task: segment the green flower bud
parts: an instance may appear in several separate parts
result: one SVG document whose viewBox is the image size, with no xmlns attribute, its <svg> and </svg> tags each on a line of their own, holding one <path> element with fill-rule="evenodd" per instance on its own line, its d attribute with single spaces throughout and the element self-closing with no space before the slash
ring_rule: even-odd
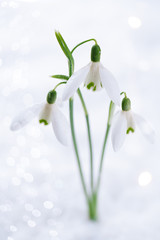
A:
<svg viewBox="0 0 160 240">
<path fill-rule="evenodd" d="M 49 104 L 53 104 L 56 100 L 57 96 L 57 92 L 54 90 L 53 90 L 49 92 L 47 96 L 47 101 Z"/>
<path fill-rule="evenodd" d="M 92 48 L 91 51 L 91 61 L 94 62 L 100 62 L 101 49 L 100 49 L 99 45 L 95 44 Z"/>
<path fill-rule="evenodd" d="M 123 97 L 122 104 L 122 110 L 125 111 L 129 111 L 131 108 L 131 102 L 129 98 L 125 97 L 124 99 Z"/>
</svg>

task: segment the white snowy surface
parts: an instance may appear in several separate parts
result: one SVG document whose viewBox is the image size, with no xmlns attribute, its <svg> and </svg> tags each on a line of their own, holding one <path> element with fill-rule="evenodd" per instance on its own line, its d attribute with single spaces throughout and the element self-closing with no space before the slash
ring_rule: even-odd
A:
<svg viewBox="0 0 160 240">
<path fill-rule="evenodd" d="M 160 19 L 160 2 L 145 0 L 98 0 L 16 0 L 10 1 L 0 0 L 0 137 L 0 240 L 100 240 L 160 240 L 160 234 L 160 127 L 160 110 L 159 106 L 160 98 L 160 35 L 159 31 Z M 36 119 L 19 132 L 11 132 L 9 128 L 12 118 L 25 108 L 39 102 L 43 102 L 49 90 L 53 88 L 57 81 L 48 77 L 53 74 L 68 74 L 67 61 L 56 41 L 54 34 L 55 28 L 61 32 L 70 48 L 74 47 L 79 42 L 93 37 L 97 39 L 102 51 L 102 62 L 115 76 L 120 85 L 121 91 L 126 91 L 132 102 L 132 107 L 134 111 L 142 115 L 151 122 L 157 132 L 157 142 L 151 146 L 143 137 L 138 130 L 133 135 L 129 135 L 122 149 L 117 153 L 113 152 L 110 140 L 106 151 L 99 202 L 99 221 L 95 223 L 88 222 L 85 202 L 72 146 L 67 148 L 60 145 L 55 138 L 51 125 L 46 127 L 39 125 Z M 89 110 L 94 141 L 95 168 L 97 167 L 107 119 L 109 100 L 104 91 L 96 93 L 91 93 L 84 89 L 82 91 Z M 88 149 L 84 117 L 79 100 L 75 96 L 75 121 L 82 161 L 87 181 L 89 182 L 88 161 Z M 93 44 L 89 43 L 76 50 L 75 55 L 75 69 L 85 66 L 90 60 L 90 48 Z M 63 110 L 67 117 L 68 111 L 68 104 L 64 103 Z M 59 87 L 59 94 L 62 94 L 63 87 Z"/>
</svg>

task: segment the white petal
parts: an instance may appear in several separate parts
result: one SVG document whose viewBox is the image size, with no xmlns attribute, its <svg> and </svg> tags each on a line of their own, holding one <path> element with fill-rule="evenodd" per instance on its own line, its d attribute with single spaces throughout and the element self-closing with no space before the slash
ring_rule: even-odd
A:
<svg viewBox="0 0 160 240">
<path fill-rule="evenodd" d="M 141 131 L 144 136 L 149 142 L 154 143 L 155 139 L 155 132 L 153 128 L 150 123 L 145 120 L 144 118 L 139 115 L 134 113 L 134 117 L 137 124 L 137 125 Z"/>
<path fill-rule="evenodd" d="M 136 126 L 134 116 L 131 110 L 127 111 L 124 112 L 126 116 L 127 122 L 127 129 L 130 128 L 131 128 L 135 131 Z"/>
<path fill-rule="evenodd" d="M 38 115 L 44 104 L 45 103 L 40 103 L 42 104 L 37 104 L 32 106 L 32 107 L 26 109 L 13 119 L 12 123 L 11 124 L 10 129 L 13 131 L 18 130 L 28 124 L 32 119 Z"/>
<path fill-rule="evenodd" d="M 51 118 L 52 112 L 53 104 L 50 104 L 46 103 L 43 107 L 39 115 L 39 120 L 44 120 L 49 124 L 51 122 Z"/>
<path fill-rule="evenodd" d="M 102 64 L 100 64 L 99 73 L 100 73 L 101 81 L 103 86 L 107 92 L 109 97 L 110 97 L 113 102 L 119 106 L 120 106 L 120 90 L 118 84 L 116 80 L 110 71 L 105 68 L 104 68 Z"/>
<path fill-rule="evenodd" d="M 126 135 L 127 125 L 127 121 L 125 115 L 121 110 L 119 113 L 118 111 L 115 121 L 113 121 L 112 136 L 111 134 L 112 143 L 114 151 L 118 151 L 122 146 L 124 142 Z"/>
<path fill-rule="evenodd" d="M 69 145 L 70 141 L 70 128 L 67 120 L 63 113 L 55 106 L 54 105 L 52 112 L 52 124 L 54 132 L 58 140 L 64 145 Z"/>
<path fill-rule="evenodd" d="M 88 89 L 95 91 L 100 90 L 102 89 L 100 77 L 99 70 L 100 63 L 98 62 L 91 62 L 90 68 L 85 80 L 85 85 L 87 88 Z M 91 84 L 92 82 L 93 86 L 91 85 L 89 88 L 88 84 Z"/>
<path fill-rule="evenodd" d="M 74 95 L 74 94 L 80 85 L 85 79 L 86 76 L 89 71 L 91 63 L 89 63 L 89 64 L 73 74 L 67 82 L 67 84 L 65 86 L 64 91 L 62 96 L 62 100 L 64 101 L 67 100 Z"/>
</svg>

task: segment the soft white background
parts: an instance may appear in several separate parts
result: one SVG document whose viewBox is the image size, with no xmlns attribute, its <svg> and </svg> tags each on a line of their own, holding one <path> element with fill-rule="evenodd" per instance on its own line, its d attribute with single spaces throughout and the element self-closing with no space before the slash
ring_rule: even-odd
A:
<svg viewBox="0 0 160 240">
<path fill-rule="evenodd" d="M 52 239 L 59 240 L 103 240 L 107 239 L 112 240 L 160 240 L 160 150 L 159 146 L 160 118 L 159 102 L 160 98 L 160 35 L 159 31 L 160 19 L 160 2 L 156 0 L 109 0 L 19 0 L 8 1 L 0 0 L 0 137 L 0 240 L 48 240 Z M 157 134 L 157 139 L 155 145 L 150 145 L 137 129 L 135 133 L 128 136 L 124 146 L 117 154 L 113 152 L 110 140 L 108 146 L 108 151 L 106 155 L 99 203 L 99 223 L 89 223 L 87 219 L 86 208 L 74 154 L 71 146 L 67 148 L 60 145 L 53 134 L 52 127 L 39 125 L 36 119 L 23 129 L 17 132 L 11 132 L 9 127 L 13 117 L 25 108 L 39 102 L 44 101 L 48 91 L 58 82 L 48 76 L 55 74 L 68 74 L 67 62 L 54 36 L 54 30 L 59 30 L 71 49 L 79 42 L 93 37 L 97 39 L 102 51 L 102 63 L 115 75 L 122 91 L 126 91 L 132 102 L 133 110 L 148 119 L 154 127 Z M 97 167 L 106 124 L 109 99 L 104 91 L 92 93 L 82 89 L 89 110 L 94 141 L 95 166 Z M 88 164 L 88 149 L 84 117 L 79 101 L 76 95 L 75 100 L 75 115 L 76 127 L 83 165 L 85 169 L 86 179 L 89 179 Z M 87 64 L 90 60 L 90 54 L 91 42 L 79 48 L 74 54 L 76 70 Z M 145 187 L 140 186 L 138 179 L 145 170 L 151 174 L 152 178 L 149 184 L 144 180 Z M 64 103 L 63 110 L 68 117 L 68 103 Z M 130 22 L 133 16 L 138 20 L 138 26 Z M 62 94 L 63 87 L 59 87 L 59 94 Z"/>
</svg>

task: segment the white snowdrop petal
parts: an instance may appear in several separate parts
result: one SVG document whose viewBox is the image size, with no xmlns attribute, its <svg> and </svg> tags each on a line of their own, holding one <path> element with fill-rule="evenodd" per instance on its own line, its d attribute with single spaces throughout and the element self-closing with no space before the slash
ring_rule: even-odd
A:
<svg viewBox="0 0 160 240">
<path fill-rule="evenodd" d="M 118 151 L 122 146 L 124 142 L 126 135 L 127 125 L 127 121 L 125 115 L 121 110 L 119 113 L 118 111 L 116 118 L 113 122 L 112 132 L 111 139 L 112 139 L 112 143 L 114 151 Z"/>
<path fill-rule="evenodd" d="M 85 84 L 84 84 L 87 88 L 88 89 L 95 91 L 103 89 L 102 88 L 100 78 L 99 71 L 99 67 L 100 63 L 98 62 L 91 62 L 90 68 L 85 80 Z"/>
<path fill-rule="evenodd" d="M 51 121 L 51 117 L 53 104 L 50 104 L 46 103 L 43 107 L 41 111 L 40 112 L 39 116 L 39 120 L 44 120 L 49 124 Z"/>
<path fill-rule="evenodd" d="M 52 124 L 54 132 L 58 140 L 64 145 L 69 145 L 70 141 L 70 128 L 67 120 L 63 113 L 59 110 L 57 106 L 54 106 L 53 110 L 52 111 Z"/>
<path fill-rule="evenodd" d="M 127 121 L 127 129 L 130 128 L 132 128 L 135 132 L 135 122 L 133 114 L 131 110 L 125 112 Z"/>
<path fill-rule="evenodd" d="M 120 90 L 118 84 L 116 80 L 110 71 L 105 68 L 104 68 L 102 64 L 100 64 L 99 72 L 100 74 L 101 81 L 103 86 L 107 92 L 108 96 L 110 97 L 113 102 L 119 106 L 120 106 Z"/>
<path fill-rule="evenodd" d="M 144 136 L 149 142 L 154 143 L 155 139 L 155 132 L 153 128 L 150 123 L 145 120 L 144 118 L 139 115 L 134 113 L 134 117 L 137 125 L 141 131 Z"/>
<path fill-rule="evenodd" d="M 74 95 L 75 92 L 83 81 L 84 81 L 87 74 L 89 71 L 91 62 L 90 64 L 89 62 L 89 64 L 73 74 L 67 82 L 67 84 L 65 86 L 64 93 L 63 91 L 62 99 L 63 101 L 67 100 Z"/>
<path fill-rule="evenodd" d="M 20 129 L 29 123 L 32 119 L 38 115 L 44 104 L 42 102 L 41 104 L 37 104 L 32 106 L 32 107 L 26 109 L 13 119 L 12 123 L 11 124 L 10 129 L 13 131 L 19 130 Z"/>
</svg>

